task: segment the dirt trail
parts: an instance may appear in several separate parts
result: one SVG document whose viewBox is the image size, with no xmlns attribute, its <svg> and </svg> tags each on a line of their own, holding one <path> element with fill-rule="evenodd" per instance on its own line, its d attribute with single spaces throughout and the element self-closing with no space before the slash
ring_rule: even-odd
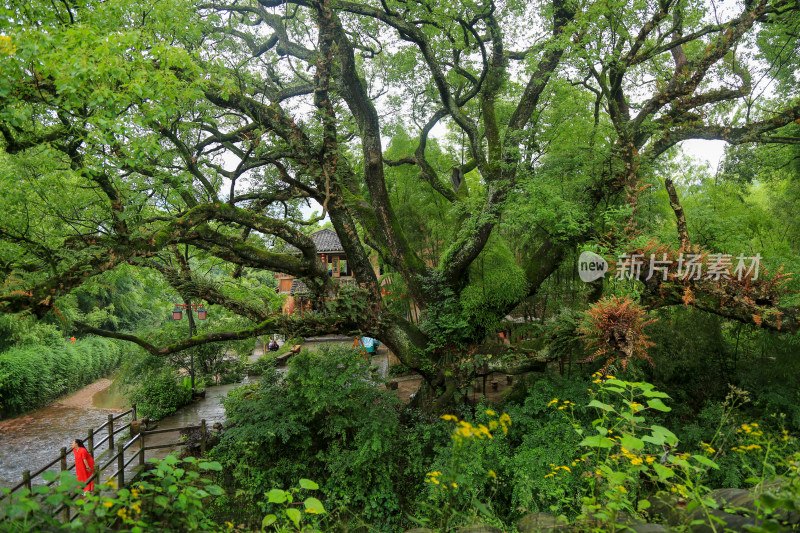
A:
<svg viewBox="0 0 800 533">
<path fill-rule="evenodd" d="M 112 383 L 111 379 L 103 378 L 81 389 L 74 393 L 59 400 L 52 405 L 55 407 L 92 408 L 96 408 L 93 404 L 92 400 L 95 394 L 108 388 Z M 122 411 L 119 409 L 107 409 L 111 411 Z"/>
</svg>

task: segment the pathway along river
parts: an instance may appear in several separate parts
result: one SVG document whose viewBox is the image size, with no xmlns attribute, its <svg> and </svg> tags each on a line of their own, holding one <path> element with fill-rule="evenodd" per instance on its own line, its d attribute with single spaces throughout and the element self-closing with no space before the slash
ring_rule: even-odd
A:
<svg viewBox="0 0 800 533">
<path fill-rule="evenodd" d="M 109 414 L 119 414 L 128 408 L 107 379 L 102 379 L 49 406 L 12 419 L 0 420 L 0 487 L 9 487 L 19 483 L 25 470 L 33 472 L 59 456 L 61 447 L 67 447 L 70 456 L 67 463 L 72 464 L 71 443 L 75 438 L 85 439 L 89 428 L 95 428 L 107 421 Z M 230 389 L 242 385 L 235 383 L 226 385 L 208 387 L 205 398 L 194 402 L 158 422 L 158 429 L 176 428 L 198 423 L 205 418 L 209 428 L 216 422 L 224 423 L 225 415 L 222 400 Z M 321 345 L 330 343 L 351 346 L 353 341 L 349 339 L 332 338 L 306 342 L 303 347 L 316 351 Z M 378 368 L 378 376 L 387 376 L 389 356 L 384 347 L 372 361 Z M 256 349 L 250 357 L 252 362 L 262 355 L 262 347 L 257 343 Z M 125 417 L 118 422 L 124 425 L 128 423 L 129 418 Z M 101 431 L 96 440 L 101 439 L 106 434 Z M 40 476 L 33 483 L 43 483 Z M 104 452 L 106 448 L 101 446 L 99 451 Z"/>
<path fill-rule="evenodd" d="M 105 379 L 94 383 L 54 404 L 19 417 L 0 421 L 0 487 L 9 487 L 21 481 L 23 470 L 35 471 L 59 456 L 61 447 L 67 447 L 71 457 L 71 442 L 76 438 L 85 439 L 89 428 L 101 426 L 108 418 L 108 414 L 119 414 L 124 409 L 111 409 L 99 407 L 108 405 L 111 380 Z M 158 423 L 159 429 L 185 426 L 198 423 L 204 417 L 210 427 L 215 422 L 224 422 L 224 409 L 220 403 L 229 390 L 241 384 L 234 384 L 208 387 L 205 398 L 187 405 L 174 414 L 165 418 Z M 119 421 L 124 425 L 129 421 L 127 417 Z M 101 431 L 96 440 L 100 439 L 106 434 Z M 42 483 L 41 478 L 33 481 Z M 100 451 L 106 451 L 102 445 Z"/>
</svg>

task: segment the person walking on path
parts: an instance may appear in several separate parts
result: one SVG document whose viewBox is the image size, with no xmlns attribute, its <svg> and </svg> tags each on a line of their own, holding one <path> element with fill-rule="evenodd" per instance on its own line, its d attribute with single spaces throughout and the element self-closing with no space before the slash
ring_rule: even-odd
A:
<svg viewBox="0 0 800 533">
<path fill-rule="evenodd" d="M 76 473 L 78 481 L 85 482 L 92 476 L 94 467 L 94 460 L 84 446 L 83 441 L 79 439 L 75 439 L 72 443 L 73 453 L 74 451 Z M 93 491 L 93 481 L 85 485 L 84 492 L 89 492 Z"/>
</svg>

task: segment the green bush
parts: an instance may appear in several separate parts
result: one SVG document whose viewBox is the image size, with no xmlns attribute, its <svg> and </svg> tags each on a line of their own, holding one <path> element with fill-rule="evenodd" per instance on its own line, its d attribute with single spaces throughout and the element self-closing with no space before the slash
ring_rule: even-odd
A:
<svg viewBox="0 0 800 533">
<path fill-rule="evenodd" d="M 35 486 L 32 493 L 26 490 L 13 493 L 0 508 L 0 531 L 11 531 L 20 533 L 65 530 L 98 533 L 112 530 L 145 532 L 232 531 L 230 525 L 214 523 L 207 515 L 206 506 L 212 497 L 221 494 L 222 490 L 211 482 L 208 476 L 209 471 L 219 471 L 222 467 L 217 463 L 188 458 L 181 460 L 171 455 L 163 460 L 152 460 L 150 467 L 131 487 L 115 491 L 111 482 L 94 493 L 88 493 L 76 498 L 75 494 L 81 490 L 81 483 L 75 479 L 74 473 L 63 472 L 58 475 L 54 472 L 45 473 L 45 479 L 60 480 L 53 486 Z M 62 504 L 69 508 L 72 521 L 67 524 L 43 509 L 51 509 Z M 0 489 L 0 495 L 4 495 L 4 489 Z"/>
<path fill-rule="evenodd" d="M 397 531 L 402 520 L 401 499 L 395 483 L 403 477 L 403 466 L 407 461 L 402 452 L 404 439 L 400 424 L 396 398 L 384 390 L 376 388 L 369 380 L 369 366 L 357 351 L 334 346 L 323 346 L 318 353 L 303 351 L 292 359 L 286 379 L 280 379 L 276 372 L 267 373 L 259 384 L 240 388 L 230 392 L 226 401 L 228 428 L 211 454 L 225 466 L 230 496 L 217 502 L 221 513 L 236 522 L 243 520 L 260 520 L 265 510 L 255 504 L 264 493 L 277 486 L 290 486 L 300 478 L 311 478 L 318 481 L 326 498 L 325 508 L 339 520 L 361 519 L 388 531 Z M 347 507 L 348 513 L 343 516 L 335 511 Z"/>
<path fill-rule="evenodd" d="M 260 357 L 250 366 L 249 373 L 252 375 L 262 375 L 269 374 L 270 372 L 276 365 L 275 359 L 277 356 L 276 351 L 271 353 L 268 353 Z"/>
<path fill-rule="evenodd" d="M 73 343 L 62 341 L 57 345 L 49 344 L 32 344 L 15 346 L 0 354 L 0 417 L 6 417 L 42 406 L 64 394 L 68 393 L 109 374 L 121 361 L 122 350 L 119 342 L 97 337 L 88 337 Z M 132 349 L 128 345 L 124 349 Z"/>
<path fill-rule="evenodd" d="M 191 391 L 182 386 L 181 379 L 174 370 L 164 370 L 143 381 L 141 386 L 135 389 L 130 395 L 130 402 L 137 404 L 137 412 L 140 417 L 146 417 L 152 420 L 158 420 L 174 412 L 180 407 L 190 402 L 192 395 Z"/>
</svg>

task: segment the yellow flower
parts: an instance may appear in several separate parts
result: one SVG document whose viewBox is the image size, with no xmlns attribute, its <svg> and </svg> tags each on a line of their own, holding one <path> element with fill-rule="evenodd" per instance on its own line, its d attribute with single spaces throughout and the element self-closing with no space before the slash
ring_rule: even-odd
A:
<svg viewBox="0 0 800 533">
<path fill-rule="evenodd" d="M 106 508 L 111 508 L 113 506 L 113 502 L 109 501 L 104 501 L 103 504 Z"/>
<path fill-rule="evenodd" d="M 234 525 L 229 521 L 226 521 L 225 524 L 229 529 L 233 529 Z"/>
<path fill-rule="evenodd" d="M 12 55 L 16 52 L 16 48 L 13 43 L 10 37 L 0 35 L 0 54 L 8 55 Z"/>
<path fill-rule="evenodd" d="M 548 407 L 559 402 L 558 398 L 554 398 L 554 399 L 550 401 L 547 405 Z"/>
<path fill-rule="evenodd" d="M 306 508 L 305 512 L 309 514 L 319 514 L 317 510 L 313 508 Z"/>
<path fill-rule="evenodd" d="M 492 479 L 497 479 L 497 477 L 496 473 L 492 470 L 490 469 L 488 472 L 489 477 L 494 478 Z"/>
<path fill-rule="evenodd" d="M 489 409 L 488 409 L 485 411 L 487 415 L 491 416 L 495 416 L 496 414 L 493 410 Z"/>
<path fill-rule="evenodd" d="M 634 465 L 639 465 L 643 464 L 643 460 L 641 458 L 637 457 L 633 457 L 632 459 L 631 457 L 631 464 Z"/>
<path fill-rule="evenodd" d="M 452 488 L 456 488 L 458 487 L 456 483 L 451 483 Z"/>
<path fill-rule="evenodd" d="M 141 504 L 138 502 L 131 506 L 131 509 L 137 513 L 141 513 Z"/>
<path fill-rule="evenodd" d="M 441 419 L 448 421 L 458 422 L 458 418 L 454 415 L 449 414 L 445 414 L 441 416 Z"/>
<path fill-rule="evenodd" d="M 627 493 L 627 491 L 625 487 L 620 485 L 620 486 L 616 487 L 623 493 Z"/>
</svg>

